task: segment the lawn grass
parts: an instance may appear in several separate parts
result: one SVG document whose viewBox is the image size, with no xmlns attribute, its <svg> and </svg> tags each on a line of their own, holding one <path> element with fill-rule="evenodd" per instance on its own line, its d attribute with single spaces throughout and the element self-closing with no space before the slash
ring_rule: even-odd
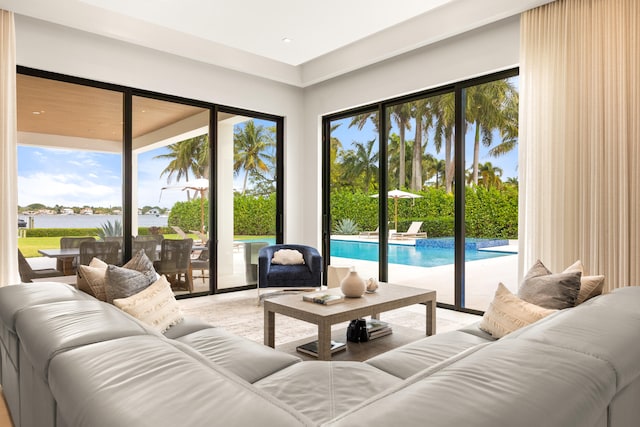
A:
<svg viewBox="0 0 640 427">
<path fill-rule="evenodd" d="M 25 237 L 21 238 L 18 238 L 18 247 L 25 257 L 25 258 L 38 257 L 44 256 L 37 252 L 40 249 L 55 249 L 60 248 L 60 237 Z M 163 236 L 167 239 L 179 239 L 180 237 L 176 234 L 166 234 Z M 189 234 L 187 235 L 195 240 L 200 238 L 195 235 Z"/>
<path fill-rule="evenodd" d="M 26 258 L 37 257 L 43 256 L 38 252 L 38 249 L 56 249 L 60 247 L 60 237 L 24 237 L 18 239 L 18 247 Z M 251 240 L 268 238 L 272 238 L 275 236 L 260 236 L 236 235 L 233 240 Z M 166 234 L 163 236 L 167 239 L 179 239 L 178 234 Z M 199 237 L 193 234 L 189 234 L 187 235 L 195 240 L 199 240 Z"/>
</svg>

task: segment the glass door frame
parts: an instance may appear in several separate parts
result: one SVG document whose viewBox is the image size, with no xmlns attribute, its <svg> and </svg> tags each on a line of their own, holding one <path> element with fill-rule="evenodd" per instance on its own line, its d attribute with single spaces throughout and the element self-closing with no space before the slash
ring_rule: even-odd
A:
<svg viewBox="0 0 640 427">
<path fill-rule="evenodd" d="M 214 168 L 218 160 L 217 150 L 218 132 L 218 122 L 217 118 L 219 113 L 226 113 L 274 122 L 276 126 L 276 222 L 275 226 L 276 234 L 276 245 L 284 242 L 284 178 L 284 117 L 239 108 L 217 105 L 213 109 L 211 116 L 212 141 L 214 141 L 210 148 L 210 181 L 212 190 L 209 205 L 211 238 L 217 239 L 217 227 L 218 221 L 217 210 L 212 200 L 217 199 L 218 189 L 218 180 Z M 215 279 L 211 279 L 211 293 L 216 294 L 242 290 L 255 289 L 255 285 L 247 285 L 230 288 L 218 289 L 217 282 L 217 268 L 218 244 L 210 245 L 210 277 L 215 275 Z"/>
</svg>

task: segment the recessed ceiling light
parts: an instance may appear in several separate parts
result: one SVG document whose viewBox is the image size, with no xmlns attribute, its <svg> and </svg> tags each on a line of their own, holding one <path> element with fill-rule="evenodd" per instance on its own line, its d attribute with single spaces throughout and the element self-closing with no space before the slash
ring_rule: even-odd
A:
<svg viewBox="0 0 640 427">
<path fill-rule="evenodd" d="M 33 111 L 32 114 L 34 115 L 38 115 L 43 114 L 46 112 L 43 110 L 39 111 Z"/>
<path fill-rule="evenodd" d="M 282 42 L 287 43 L 291 43 L 292 41 L 293 40 L 287 37 L 283 37 L 285 38 L 282 38 Z"/>
</svg>

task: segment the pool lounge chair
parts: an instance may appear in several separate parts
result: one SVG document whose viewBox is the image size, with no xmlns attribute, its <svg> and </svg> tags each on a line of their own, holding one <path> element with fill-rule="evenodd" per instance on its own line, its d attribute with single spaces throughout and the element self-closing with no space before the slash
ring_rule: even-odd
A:
<svg viewBox="0 0 640 427">
<path fill-rule="evenodd" d="M 378 237 L 379 235 L 379 227 L 374 231 L 364 231 L 359 234 L 360 237 L 370 238 L 371 237 Z"/>
<path fill-rule="evenodd" d="M 391 239 L 396 239 L 417 238 L 419 237 L 426 238 L 428 233 L 419 231 L 423 223 L 418 221 L 419 222 L 412 222 L 412 223 L 406 232 L 400 232 L 392 233 L 390 236 Z"/>
</svg>

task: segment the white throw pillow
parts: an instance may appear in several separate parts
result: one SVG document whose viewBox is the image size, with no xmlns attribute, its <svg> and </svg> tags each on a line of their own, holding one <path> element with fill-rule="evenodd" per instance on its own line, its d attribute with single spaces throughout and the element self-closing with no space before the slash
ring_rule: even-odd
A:
<svg viewBox="0 0 640 427">
<path fill-rule="evenodd" d="M 305 264 L 302 252 L 292 249 L 280 249 L 274 253 L 272 261 L 273 264 L 290 265 L 294 265 Z"/>
<path fill-rule="evenodd" d="M 158 280 L 140 292 L 127 298 L 115 299 L 113 301 L 114 305 L 136 318 L 163 333 L 172 326 L 183 320 L 183 313 L 182 313 L 169 284 L 163 275 Z"/>
<path fill-rule="evenodd" d="M 557 311 L 552 309 L 547 309 L 525 301 L 512 294 L 502 283 L 499 283 L 493 300 L 490 304 L 479 325 L 479 328 L 496 338 L 500 338 L 520 328 L 535 322 Z"/>
</svg>

